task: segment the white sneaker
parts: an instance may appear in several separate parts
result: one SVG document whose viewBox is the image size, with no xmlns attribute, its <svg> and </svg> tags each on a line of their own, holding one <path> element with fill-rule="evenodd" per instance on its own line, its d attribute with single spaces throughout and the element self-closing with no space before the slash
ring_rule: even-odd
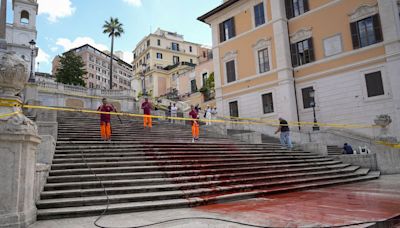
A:
<svg viewBox="0 0 400 228">
<path fill-rule="evenodd" d="M 192 143 L 196 142 L 195 141 L 194 137 L 193 139 L 192 137 Z"/>
</svg>

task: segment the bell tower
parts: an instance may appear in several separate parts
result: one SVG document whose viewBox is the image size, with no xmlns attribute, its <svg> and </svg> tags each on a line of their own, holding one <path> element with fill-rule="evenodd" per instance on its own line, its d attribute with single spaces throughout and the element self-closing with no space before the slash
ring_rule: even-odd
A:
<svg viewBox="0 0 400 228">
<path fill-rule="evenodd" d="M 20 27 L 26 29 L 32 30 L 36 30 L 36 19 L 38 12 L 38 7 L 37 0 L 13 0 L 13 8 L 14 14 L 13 25 L 16 27 Z"/>
</svg>

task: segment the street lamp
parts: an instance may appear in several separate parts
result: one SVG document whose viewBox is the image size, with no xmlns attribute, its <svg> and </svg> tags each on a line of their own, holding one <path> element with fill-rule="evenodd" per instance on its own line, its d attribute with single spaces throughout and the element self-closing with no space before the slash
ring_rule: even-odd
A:
<svg viewBox="0 0 400 228">
<path fill-rule="evenodd" d="M 145 79 L 145 75 L 147 66 L 144 62 L 141 66 L 142 68 L 141 76 L 142 82 L 142 86 L 143 96 L 146 96 L 147 95 L 146 90 Z"/>
<path fill-rule="evenodd" d="M 34 72 L 33 68 L 34 70 L 34 64 L 33 60 L 34 56 L 34 52 L 36 47 L 36 42 L 32 39 L 29 43 L 31 51 L 31 63 L 30 76 L 28 82 L 34 83 L 35 81 Z"/>
<path fill-rule="evenodd" d="M 316 90 L 312 89 L 309 94 L 309 97 L 312 98 L 313 98 L 311 102 L 310 101 L 310 105 L 313 109 L 314 123 L 313 127 L 313 131 L 319 131 L 320 129 L 320 128 L 317 121 L 316 117 L 316 113 L 315 109 L 316 105 L 315 100 L 315 91 Z"/>
</svg>

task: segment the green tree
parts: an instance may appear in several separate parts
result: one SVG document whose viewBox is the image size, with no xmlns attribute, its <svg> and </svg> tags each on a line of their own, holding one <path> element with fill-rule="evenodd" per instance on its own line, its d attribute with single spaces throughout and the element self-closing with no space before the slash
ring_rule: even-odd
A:
<svg viewBox="0 0 400 228">
<path fill-rule="evenodd" d="M 123 24 L 119 22 L 118 18 L 115 18 L 111 17 L 109 21 L 105 21 L 105 23 L 103 26 L 103 32 L 104 34 L 108 34 L 111 39 L 111 49 L 110 68 L 110 89 L 112 89 L 113 84 L 112 79 L 113 81 L 113 65 L 114 39 L 115 37 L 119 37 L 124 33 Z"/>
<path fill-rule="evenodd" d="M 56 81 L 64 84 L 75 85 L 85 86 L 86 84 L 84 80 L 84 75 L 88 74 L 87 73 L 84 68 L 85 65 L 81 57 L 81 56 L 76 55 L 72 52 L 68 52 L 60 56 L 60 66 L 57 71 L 56 74 Z"/>
</svg>

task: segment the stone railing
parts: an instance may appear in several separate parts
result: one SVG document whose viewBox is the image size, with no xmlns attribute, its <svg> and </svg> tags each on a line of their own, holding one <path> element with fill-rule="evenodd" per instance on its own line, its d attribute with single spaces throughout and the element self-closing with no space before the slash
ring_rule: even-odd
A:
<svg viewBox="0 0 400 228">
<path fill-rule="evenodd" d="M 35 84 L 37 85 L 37 90 L 39 94 L 38 99 L 42 105 L 46 106 L 61 107 L 68 107 L 92 109 L 96 109 L 101 103 L 101 99 L 104 97 L 109 99 L 117 108 L 117 110 L 126 111 L 131 111 L 135 109 L 135 97 L 136 95 L 134 90 L 108 90 L 92 88 L 88 88 L 79 86 L 67 85 L 60 83 L 39 82 Z"/>
<path fill-rule="evenodd" d="M 93 88 L 88 88 L 80 86 L 68 85 L 63 84 L 61 83 L 41 82 L 37 82 L 37 84 L 39 88 L 39 90 L 43 90 L 47 89 L 58 90 L 54 92 L 61 93 L 65 92 L 69 94 L 73 94 L 78 93 L 77 95 L 80 94 L 84 94 L 88 96 L 110 97 L 135 97 L 135 91 L 133 90 L 109 90 Z"/>
</svg>

